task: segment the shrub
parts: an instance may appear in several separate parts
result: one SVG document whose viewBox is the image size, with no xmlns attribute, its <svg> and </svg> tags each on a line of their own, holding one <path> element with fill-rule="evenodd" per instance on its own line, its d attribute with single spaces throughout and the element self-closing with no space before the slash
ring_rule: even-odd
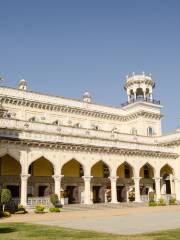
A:
<svg viewBox="0 0 180 240">
<path fill-rule="evenodd" d="M 3 212 L 2 213 L 2 217 L 10 217 L 11 215 L 9 212 L 5 211 Z"/>
<path fill-rule="evenodd" d="M 176 198 L 171 198 L 169 201 L 169 205 L 177 205 Z"/>
<path fill-rule="evenodd" d="M 50 210 L 48 211 L 52 212 L 56 212 L 56 213 L 60 212 L 60 208 L 54 207 L 48 209 Z"/>
<path fill-rule="evenodd" d="M 8 189 L 2 189 L 1 192 L 1 202 L 3 205 L 3 211 L 4 213 L 5 205 L 6 203 L 10 202 L 12 198 L 11 191 Z"/>
<path fill-rule="evenodd" d="M 35 210 L 36 213 L 44 213 L 45 207 L 44 205 L 36 205 Z"/>
<path fill-rule="evenodd" d="M 153 201 L 149 201 L 149 206 L 153 207 L 157 206 L 157 202 Z"/>
<path fill-rule="evenodd" d="M 148 197 L 149 195 L 149 201 L 152 202 L 155 200 L 155 196 L 154 192 L 149 192 Z"/>
<path fill-rule="evenodd" d="M 54 207 L 57 207 L 55 206 L 59 203 L 59 199 L 57 194 L 51 194 L 50 196 L 50 200 Z"/>
<path fill-rule="evenodd" d="M 27 212 L 24 206 L 20 204 L 18 204 L 17 209 L 18 210 L 14 213 L 19 214 L 23 214 L 27 213 Z"/>
<path fill-rule="evenodd" d="M 159 198 L 158 206 L 166 206 L 166 204 L 165 200 L 161 198 L 160 200 Z"/>
</svg>

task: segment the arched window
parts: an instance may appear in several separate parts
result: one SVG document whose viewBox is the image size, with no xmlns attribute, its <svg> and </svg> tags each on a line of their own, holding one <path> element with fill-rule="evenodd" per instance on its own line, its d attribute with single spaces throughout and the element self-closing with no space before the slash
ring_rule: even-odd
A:
<svg viewBox="0 0 180 240">
<path fill-rule="evenodd" d="M 137 88 L 136 93 L 137 100 L 138 99 L 140 99 L 144 97 L 143 90 L 142 88 Z"/>
<path fill-rule="evenodd" d="M 137 135 L 137 129 L 136 128 L 132 128 L 130 132 L 130 134 L 135 135 Z"/>
<path fill-rule="evenodd" d="M 148 127 L 147 130 L 147 135 L 149 136 L 153 136 L 154 135 L 154 131 L 152 127 Z"/>
</svg>

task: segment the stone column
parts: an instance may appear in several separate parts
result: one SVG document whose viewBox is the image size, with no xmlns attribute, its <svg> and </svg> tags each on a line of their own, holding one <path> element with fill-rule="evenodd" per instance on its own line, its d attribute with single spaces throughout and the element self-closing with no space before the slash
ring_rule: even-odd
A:
<svg viewBox="0 0 180 240">
<path fill-rule="evenodd" d="M 60 201 L 61 199 L 61 180 L 63 176 L 64 175 L 53 175 L 52 177 L 54 178 L 55 188 L 55 194 L 57 194 Z"/>
<path fill-rule="evenodd" d="M 117 178 L 119 177 L 110 177 L 111 183 L 111 203 L 118 203 L 117 200 Z"/>
<path fill-rule="evenodd" d="M 21 199 L 20 203 L 24 206 L 27 206 L 27 185 L 28 179 L 30 176 L 30 174 L 21 174 Z"/>
<path fill-rule="evenodd" d="M 135 190 L 135 202 L 141 202 L 140 195 L 140 181 L 141 177 L 134 177 L 133 180 L 134 180 Z"/>
<path fill-rule="evenodd" d="M 153 96 L 151 91 L 150 93 L 150 98 L 151 102 L 153 100 Z"/>
<path fill-rule="evenodd" d="M 92 176 L 83 176 L 84 182 L 84 204 L 92 204 L 91 199 L 91 180 Z"/>
<path fill-rule="evenodd" d="M 175 186 L 176 200 L 179 201 L 180 201 L 180 180 L 176 178 L 177 179 L 174 179 Z"/>
<path fill-rule="evenodd" d="M 156 196 L 156 201 L 158 201 L 161 197 L 161 193 L 160 184 L 161 178 L 160 177 L 156 177 L 155 179 L 154 177 L 155 182 Z"/>
<path fill-rule="evenodd" d="M 146 98 L 146 90 L 143 90 L 143 97 L 145 101 Z"/>
</svg>

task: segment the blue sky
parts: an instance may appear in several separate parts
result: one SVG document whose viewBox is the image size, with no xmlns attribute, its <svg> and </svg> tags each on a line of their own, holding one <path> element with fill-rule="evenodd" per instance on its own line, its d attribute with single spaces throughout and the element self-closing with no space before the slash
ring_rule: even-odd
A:
<svg viewBox="0 0 180 240">
<path fill-rule="evenodd" d="M 124 80 L 126 75 L 133 72 L 137 73 L 144 71 L 152 74 L 156 82 L 155 99 L 161 100 L 165 117 L 163 121 L 163 128 L 164 132 L 175 130 L 180 122 L 180 93 L 180 0 L 174 0 L 85 0 L 30 0 L 0 0 L 0 73 L 5 79 L 3 85 L 16 86 L 21 78 L 28 80 L 30 90 L 40 91 L 73 98 L 81 98 L 83 91 L 88 90 L 92 93 L 94 102 L 117 106 L 126 101 L 126 95 L 123 89 Z"/>
</svg>

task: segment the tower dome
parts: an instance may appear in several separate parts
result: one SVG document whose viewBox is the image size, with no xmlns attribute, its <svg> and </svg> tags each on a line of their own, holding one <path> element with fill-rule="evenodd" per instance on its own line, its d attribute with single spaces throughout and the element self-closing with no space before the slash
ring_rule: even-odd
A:
<svg viewBox="0 0 180 240">
<path fill-rule="evenodd" d="M 132 75 L 126 77 L 126 81 L 124 87 L 125 91 L 126 90 L 128 98 L 128 102 L 133 102 L 137 100 L 148 101 L 153 101 L 153 90 L 155 87 L 155 82 L 152 78 L 151 74 L 147 75 L 143 72 L 142 74 L 137 74 L 133 73 Z"/>
</svg>

